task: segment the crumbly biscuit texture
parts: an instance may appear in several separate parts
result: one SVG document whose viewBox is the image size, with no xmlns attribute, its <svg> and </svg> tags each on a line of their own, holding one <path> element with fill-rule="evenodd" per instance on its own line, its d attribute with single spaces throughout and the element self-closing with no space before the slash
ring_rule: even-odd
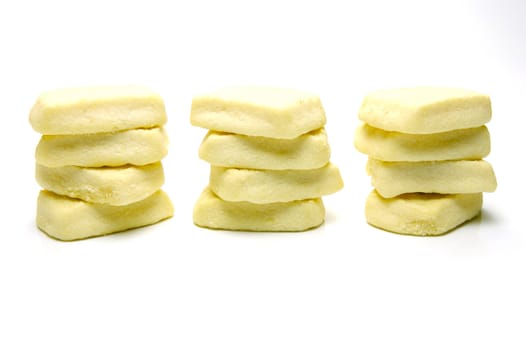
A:
<svg viewBox="0 0 526 350">
<path fill-rule="evenodd" d="M 128 164 L 143 165 L 158 162 L 168 154 L 168 138 L 163 128 L 154 128 L 152 129 L 138 129 L 107 133 L 75 135 L 43 135 L 36 149 L 35 156 L 37 163 L 50 167 L 59 167 L 71 165 L 85 167 L 120 166 Z"/>
<path fill-rule="evenodd" d="M 485 158 L 490 152 L 490 135 L 486 126 L 464 129 L 432 134 L 409 134 L 382 130 L 363 123 L 356 128 L 354 143 L 357 150 L 373 158 L 385 161 L 427 161 L 468 159 L 473 160 Z"/>
<path fill-rule="evenodd" d="M 39 96 L 30 113 L 29 120 L 34 130 L 42 134 L 47 135 L 80 134 L 110 132 L 139 128 L 150 128 L 164 125 L 167 119 L 163 100 L 159 94 L 145 87 L 137 86 L 101 86 L 97 87 L 85 87 L 61 89 L 45 92 Z"/>
<path fill-rule="evenodd" d="M 43 190 L 39 195 L 37 203 L 37 226 L 48 235 L 59 240 L 70 241 L 109 234 L 155 223 L 172 216 L 174 207 L 166 193 L 160 190 L 143 200 L 122 206 L 115 206 L 104 204 L 89 203 L 78 199 L 58 195 L 52 192 Z"/>
<path fill-rule="evenodd" d="M 331 153 L 325 128 L 321 128 L 291 139 L 279 139 L 263 137 L 253 137 L 237 134 L 209 131 L 205 137 L 199 149 L 199 157 L 214 166 L 256 169 L 284 170 L 293 169 L 309 169 L 320 168 L 328 163 Z"/>
<path fill-rule="evenodd" d="M 36 163 L 36 180 L 42 188 L 56 193 L 90 202 L 114 205 L 125 205 L 145 199 L 161 188 L 164 183 L 164 173 L 161 161 L 143 166 L 134 166 L 87 168 L 74 166 L 56 167 L 51 168 Z"/>
<path fill-rule="evenodd" d="M 384 162 L 369 158 L 366 169 L 371 176 L 371 183 L 382 197 L 390 198 L 405 193 L 417 192 L 450 194 L 461 193 L 492 192 L 496 190 L 497 184 L 495 175 L 491 164 L 483 160 L 469 161 L 471 160 L 421 162 Z"/>
<path fill-rule="evenodd" d="M 491 105 L 489 96 L 469 90 L 455 88 L 433 87 L 417 87 L 375 91 L 366 96 L 359 111 L 359 118 L 364 122 L 374 127 L 385 130 L 413 134 L 429 134 L 461 129 L 479 127 L 490 121 L 491 117 Z"/>
<path fill-rule="evenodd" d="M 304 231 L 318 226 L 323 223 L 325 215 L 325 209 L 321 198 L 282 203 L 257 204 L 246 202 L 235 202 L 225 201 L 221 199 L 207 187 L 202 193 L 195 205 L 193 213 L 193 220 L 196 225 L 209 228 L 229 230 L 254 231 L 272 231 L 277 232 L 284 231 Z"/>
<path fill-rule="evenodd" d="M 323 127 L 326 122 L 326 116 L 320 100 L 317 95 L 290 89 L 266 87 L 254 87 L 249 86 L 222 89 L 212 93 L 195 96 L 192 102 L 190 118 L 192 125 L 212 130 L 252 136 L 260 136 L 274 138 L 292 139 L 310 131 Z"/>
<path fill-rule="evenodd" d="M 384 198 L 373 190 L 367 199 L 365 212 L 368 223 L 376 227 L 389 231 L 402 234 L 422 236 L 432 236 L 444 234 L 476 216 L 480 212 L 482 205 L 482 193 L 460 194 L 427 194 L 411 193 L 388 199 Z"/>
<path fill-rule="evenodd" d="M 343 188 L 343 182 L 337 165 L 330 163 L 321 168 L 306 170 L 260 170 L 212 167 L 210 175 L 210 189 L 221 198 L 228 201 L 244 201 L 263 204 L 277 202 L 287 202 L 320 197 L 334 193 Z"/>
</svg>

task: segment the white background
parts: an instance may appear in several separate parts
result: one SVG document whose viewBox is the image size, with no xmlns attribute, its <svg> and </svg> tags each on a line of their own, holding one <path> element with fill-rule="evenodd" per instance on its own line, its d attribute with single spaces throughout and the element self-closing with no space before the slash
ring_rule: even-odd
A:
<svg viewBox="0 0 526 350">
<path fill-rule="evenodd" d="M 2 122 L 1 148 L 0 315 L 0 349 L 476 349 L 526 349 L 526 313 L 523 163 L 526 78 L 526 4 L 522 1 L 261 1 L 91 1 L 1 1 L 0 8 L 0 107 Z M 36 230 L 34 217 L 38 187 L 34 179 L 34 149 L 40 136 L 28 124 L 28 112 L 41 91 L 62 87 L 129 83 L 146 85 L 162 93 L 169 117 L 170 155 L 164 160 L 167 181 L 164 187 L 175 203 L 175 217 L 162 223 L 122 234 L 70 243 L 54 241 Z M 269 85 L 296 88 L 319 93 L 326 110 L 333 162 L 341 168 L 346 189 L 326 199 L 327 223 L 315 231 L 292 234 L 252 234 L 203 230 L 192 225 L 191 208 L 208 179 L 208 165 L 197 158 L 197 149 L 206 131 L 189 126 L 189 111 L 192 95 L 215 88 L 241 84 Z M 449 234 L 435 239 L 393 235 L 366 225 L 362 211 L 370 185 L 364 169 L 366 157 L 354 150 L 352 139 L 361 99 L 370 90 L 417 85 L 461 86 L 490 94 L 495 115 L 489 126 L 492 137 L 492 152 L 488 159 L 493 165 L 499 182 L 498 192 L 486 195 L 482 216 Z"/>
</svg>

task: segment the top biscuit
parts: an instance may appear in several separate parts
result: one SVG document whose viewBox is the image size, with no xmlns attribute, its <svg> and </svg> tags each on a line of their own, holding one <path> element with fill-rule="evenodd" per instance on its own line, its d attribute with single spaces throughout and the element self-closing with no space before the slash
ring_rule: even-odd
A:
<svg viewBox="0 0 526 350">
<path fill-rule="evenodd" d="M 99 87 L 84 87 L 61 89 L 45 92 L 39 96 L 30 113 L 29 120 L 34 130 L 42 134 L 50 135 L 83 134 L 118 131 L 139 128 L 150 128 L 164 125 L 167 119 L 163 100 L 159 94 L 147 88 L 138 86 L 103 86 Z"/>
<path fill-rule="evenodd" d="M 359 118 L 366 123 L 374 127 L 385 130 L 413 134 L 427 134 L 436 133 L 459 129 L 478 127 L 490 121 L 491 117 L 491 107 L 490 98 L 486 95 L 464 89 L 436 87 L 418 87 L 375 91 L 366 96 L 359 111 Z"/>
<path fill-rule="evenodd" d="M 252 136 L 259 136 L 282 139 L 291 139 L 308 132 L 320 128 L 325 125 L 326 121 L 325 113 L 320 100 L 318 96 L 309 93 L 288 89 L 264 87 L 234 87 L 219 90 L 215 92 L 194 97 L 192 104 L 190 120 L 193 125 L 212 130 Z"/>
</svg>

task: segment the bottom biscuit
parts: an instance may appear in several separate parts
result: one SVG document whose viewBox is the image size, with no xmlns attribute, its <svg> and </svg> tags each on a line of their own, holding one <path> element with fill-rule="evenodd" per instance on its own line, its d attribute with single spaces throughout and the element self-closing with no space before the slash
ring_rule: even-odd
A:
<svg viewBox="0 0 526 350">
<path fill-rule="evenodd" d="M 152 224 L 172 216 L 174 209 L 168 196 L 164 191 L 160 190 L 143 200 L 122 206 L 116 206 L 86 202 L 81 200 L 59 195 L 49 191 L 42 190 L 39 195 L 37 205 L 37 214 L 36 223 L 41 230 L 50 236 L 59 240 L 70 241 L 109 234 Z"/>
<path fill-rule="evenodd" d="M 194 208 L 193 217 L 194 223 L 199 226 L 216 229 L 248 231 L 304 231 L 318 226 L 323 223 L 325 216 L 325 209 L 321 198 L 288 202 L 262 204 L 258 204 L 247 202 L 231 202 L 222 200 L 207 187 L 202 193 L 197 202 Z"/>
<path fill-rule="evenodd" d="M 365 212 L 367 222 L 376 227 L 396 233 L 423 236 L 431 236 L 444 234 L 476 216 L 482 208 L 482 193 L 462 194 L 433 194 L 411 193 L 392 198 L 382 198 L 374 189 L 367 199 Z"/>
</svg>

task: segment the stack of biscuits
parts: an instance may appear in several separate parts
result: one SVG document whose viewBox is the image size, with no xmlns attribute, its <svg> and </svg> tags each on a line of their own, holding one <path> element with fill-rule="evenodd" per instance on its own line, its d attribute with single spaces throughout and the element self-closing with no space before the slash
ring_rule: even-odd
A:
<svg viewBox="0 0 526 350">
<path fill-rule="evenodd" d="M 163 100 L 158 94 L 146 88 L 137 86 L 106 86 L 63 89 L 45 92 L 37 100 L 30 113 L 30 122 L 35 131 L 43 134 L 36 149 L 36 180 L 43 189 L 38 196 L 36 223 L 41 230 L 52 237 L 61 240 L 74 240 L 103 235 L 155 223 L 173 215 L 173 207 L 167 194 L 161 190 L 164 180 L 164 172 L 161 162 L 168 150 L 168 140 L 163 128 L 167 119 Z"/>
<path fill-rule="evenodd" d="M 493 192 L 497 188 L 496 179 L 491 165 L 482 159 L 490 153 L 490 136 L 485 124 L 491 120 L 491 105 L 489 97 L 483 94 L 462 89 L 431 87 L 379 90 L 366 96 L 359 111 L 359 119 L 364 122 L 357 128 L 355 136 L 355 148 L 369 156 L 367 171 L 375 188 L 369 196 L 366 205 L 366 219 L 371 225 L 396 233 L 415 235 L 441 235 L 476 216 L 482 209 L 482 192 Z"/>
<path fill-rule="evenodd" d="M 196 225 L 216 229 L 251 231 L 302 231 L 322 225 L 325 218 L 325 209 L 321 197 L 338 191 L 344 186 L 339 170 L 330 160 L 330 150 L 325 130 L 326 116 L 319 97 L 308 93 L 289 89 L 262 87 L 233 87 L 194 97 L 190 117 L 192 125 L 210 129 L 199 149 L 200 158 L 211 164 L 209 184 L 202 193 L 194 208 L 193 218 Z"/>
</svg>

